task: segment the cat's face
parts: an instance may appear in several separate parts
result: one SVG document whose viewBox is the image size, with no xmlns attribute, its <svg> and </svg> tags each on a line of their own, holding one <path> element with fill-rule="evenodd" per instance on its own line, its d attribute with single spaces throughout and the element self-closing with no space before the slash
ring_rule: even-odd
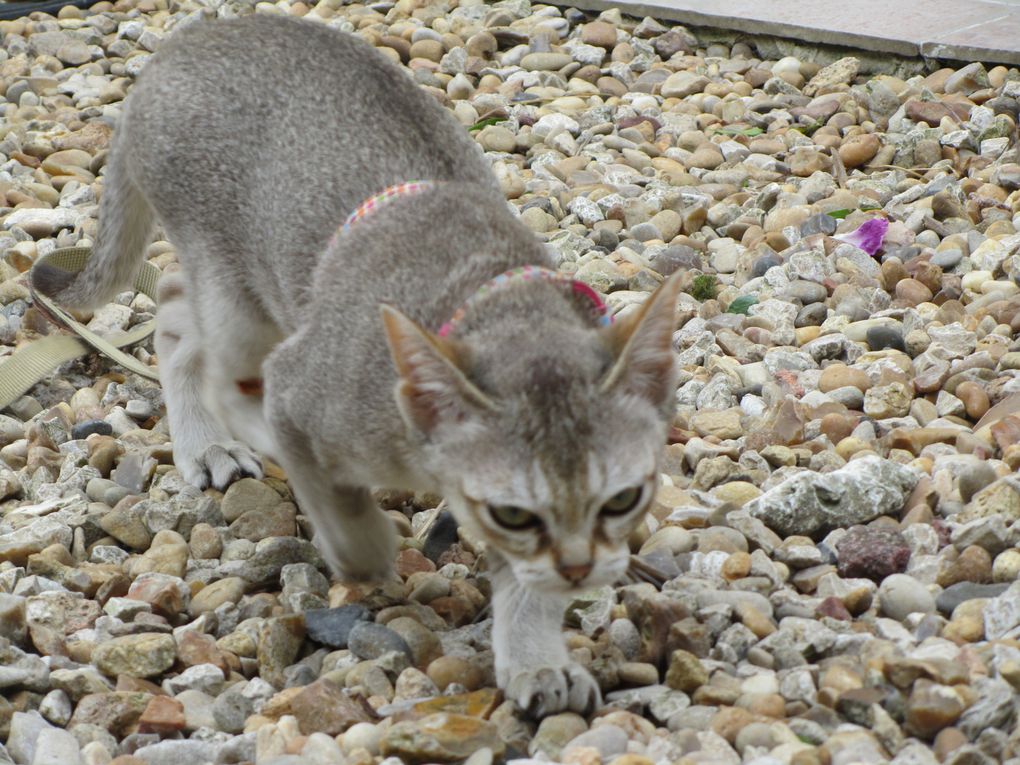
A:
<svg viewBox="0 0 1020 765">
<path fill-rule="evenodd" d="M 641 520 L 658 486 L 657 461 L 665 440 L 665 424 L 657 411 L 632 397 L 600 392 L 594 386 L 574 385 L 543 396 L 545 407 L 539 414 L 533 398 L 523 394 L 472 424 L 470 430 L 450 431 L 448 441 L 434 443 L 429 451 L 435 471 L 445 480 L 444 492 L 457 520 L 502 555 L 521 583 L 546 591 L 561 592 L 613 583 L 624 574 L 629 560 L 628 537 Z M 559 419 L 572 408 L 574 417 Z M 561 399 L 553 406 L 550 398 Z"/>
<path fill-rule="evenodd" d="M 658 461 L 665 443 L 675 386 L 674 356 L 670 346 L 677 284 L 673 279 L 648 300 L 640 313 L 608 329 L 569 327 L 543 337 L 541 344 L 527 339 L 512 349 L 460 349 L 426 333 L 391 308 L 386 315 L 388 336 L 401 379 L 396 396 L 409 425 L 424 435 L 421 454 L 427 470 L 436 477 L 458 522 L 501 554 L 522 584 L 549 592 L 566 592 L 612 583 L 626 571 L 629 557 L 627 539 L 644 515 L 658 485 Z"/>
</svg>

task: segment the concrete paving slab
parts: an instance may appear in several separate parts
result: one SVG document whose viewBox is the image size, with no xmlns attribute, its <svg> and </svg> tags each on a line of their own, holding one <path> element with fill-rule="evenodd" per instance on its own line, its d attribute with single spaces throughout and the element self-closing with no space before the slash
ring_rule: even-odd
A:
<svg viewBox="0 0 1020 765">
<path fill-rule="evenodd" d="M 922 54 L 934 58 L 950 58 L 969 61 L 988 60 L 1003 64 L 1020 65 L 1020 3 L 1013 5 L 1014 10 L 1007 16 L 955 31 L 944 33 L 922 44 Z"/>
<path fill-rule="evenodd" d="M 778 36 L 815 44 L 834 45 L 911 57 L 922 56 L 959 61 L 983 61 L 989 63 L 1020 64 L 1020 0 L 857 0 L 851 5 L 844 0 L 703 0 L 550 0 L 554 3 L 596 12 L 618 7 L 625 14 L 639 17 L 648 16 L 690 25 L 728 29 L 749 34 Z"/>
</svg>

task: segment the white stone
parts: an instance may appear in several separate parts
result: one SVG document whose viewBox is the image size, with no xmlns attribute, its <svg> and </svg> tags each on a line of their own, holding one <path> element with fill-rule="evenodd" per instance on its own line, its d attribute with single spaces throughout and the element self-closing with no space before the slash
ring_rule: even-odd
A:
<svg viewBox="0 0 1020 765">
<path fill-rule="evenodd" d="M 31 765 L 82 765 L 82 760 L 79 745 L 75 737 L 70 733 L 62 729 L 46 730 L 38 739 L 36 752 Z"/>
<path fill-rule="evenodd" d="M 13 211 L 6 216 L 3 223 L 3 227 L 8 230 L 15 227 L 21 227 L 48 228 L 51 232 L 66 228 L 73 228 L 78 222 L 81 215 L 73 210 L 62 208 L 47 209 L 43 208 L 26 208 Z"/>
</svg>

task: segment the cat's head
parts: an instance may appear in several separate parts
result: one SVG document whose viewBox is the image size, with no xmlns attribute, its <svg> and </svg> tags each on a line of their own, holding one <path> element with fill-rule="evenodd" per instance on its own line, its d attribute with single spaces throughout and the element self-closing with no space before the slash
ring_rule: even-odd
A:
<svg viewBox="0 0 1020 765">
<path fill-rule="evenodd" d="M 679 282 L 675 277 L 665 283 L 635 312 L 605 329 L 569 322 L 546 324 L 540 334 L 507 329 L 497 348 L 481 333 L 467 341 L 448 340 L 426 331 L 394 309 L 384 308 L 386 332 L 399 377 L 395 397 L 409 428 L 419 441 L 426 469 L 437 479 L 457 520 L 501 554 L 521 583 L 550 592 L 566 592 L 611 583 L 625 572 L 629 556 L 627 539 L 644 514 L 658 486 L 658 462 L 665 443 L 674 400 L 676 373 L 671 341 Z"/>
</svg>

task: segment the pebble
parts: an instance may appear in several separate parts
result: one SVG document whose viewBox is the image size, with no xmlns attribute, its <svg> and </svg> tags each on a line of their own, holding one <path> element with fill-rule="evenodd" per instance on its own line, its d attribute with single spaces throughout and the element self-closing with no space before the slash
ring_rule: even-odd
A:
<svg viewBox="0 0 1020 765">
<path fill-rule="evenodd" d="M 892 574 L 884 579 L 879 588 L 878 594 L 880 607 L 883 613 L 891 618 L 901 621 L 907 618 L 911 613 L 933 613 L 935 609 L 935 600 L 927 588 L 917 580 L 906 574 Z"/>
<path fill-rule="evenodd" d="M 856 526 L 848 530 L 835 545 L 838 558 L 838 573 L 845 578 L 866 578 L 880 583 L 890 575 L 904 571 L 911 557 L 911 550 L 905 538 L 898 530 L 861 526 Z"/>
<path fill-rule="evenodd" d="M 404 638 L 393 630 L 383 625 L 365 621 L 358 621 L 350 630 L 348 638 L 348 645 L 352 653 L 362 659 L 375 659 L 387 653 L 396 651 L 404 654 L 411 661 L 413 657 L 413 652 Z"/>
<path fill-rule="evenodd" d="M 358 623 L 368 621 L 370 617 L 370 612 L 362 606 L 354 604 L 334 608 L 305 610 L 304 614 L 307 637 L 319 643 L 332 648 L 347 648 L 350 632 Z"/>
<path fill-rule="evenodd" d="M 144 678 L 160 675 L 172 666 L 176 657 L 176 644 L 171 635 L 155 633 L 145 633 L 137 635 L 125 635 L 100 643 L 93 649 L 92 660 L 96 667 L 109 676 L 126 675 L 133 677 Z"/>
<path fill-rule="evenodd" d="M 446 761 L 465 759 L 484 747 L 492 751 L 495 756 L 501 755 L 506 747 L 499 737 L 496 726 L 488 721 L 464 715 L 445 713 L 438 713 L 416 721 L 396 723 L 385 732 L 380 742 L 380 752 L 385 756 Z"/>
</svg>

